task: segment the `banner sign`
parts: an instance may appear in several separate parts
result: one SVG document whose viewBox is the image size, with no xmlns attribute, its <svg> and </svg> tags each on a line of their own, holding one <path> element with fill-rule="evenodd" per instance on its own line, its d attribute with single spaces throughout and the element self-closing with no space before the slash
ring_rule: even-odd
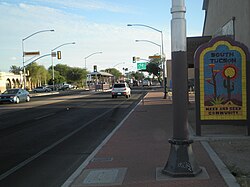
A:
<svg viewBox="0 0 250 187">
<path fill-rule="evenodd" d="M 207 120 L 219 121 L 227 121 L 248 120 L 249 116 L 248 99 L 247 99 L 249 88 L 249 52 L 246 46 L 227 37 L 218 37 L 213 39 L 208 43 L 203 45 L 198 48 L 195 54 L 195 69 L 196 87 L 197 87 L 196 91 L 197 117 L 199 121 Z"/>
</svg>

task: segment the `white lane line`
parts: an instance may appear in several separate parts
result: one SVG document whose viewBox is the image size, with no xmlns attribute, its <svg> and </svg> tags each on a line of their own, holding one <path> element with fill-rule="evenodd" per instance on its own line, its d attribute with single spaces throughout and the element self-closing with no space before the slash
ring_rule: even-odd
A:
<svg viewBox="0 0 250 187">
<path fill-rule="evenodd" d="M 43 118 L 44 118 L 54 115 L 56 113 L 50 113 L 52 114 L 43 115 L 45 116 L 36 117 L 35 120 L 39 120 Z"/>
<path fill-rule="evenodd" d="M 114 108 L 112 108 L 101 114 L 95 118 L 91 120 L 83 126 L 80 127 L 73 131 L 69 134 L 59 140 L 51 145 L 42 150 L 36 154 L 20 163 L 16 166 L 12 168 L 4 173 L 0 175 L 0 181 L 4 179 L 10 175 L 23 167 L 37 158 L 43 154 L 47 152 L 59 144 L 72 136 L 78 132 L 86 126 L 108 113 L 116 107 L 113 107 Z M 125 101 L 123 101 L 123 102 L 116 106 L 122 105 Z"/>
</svg>

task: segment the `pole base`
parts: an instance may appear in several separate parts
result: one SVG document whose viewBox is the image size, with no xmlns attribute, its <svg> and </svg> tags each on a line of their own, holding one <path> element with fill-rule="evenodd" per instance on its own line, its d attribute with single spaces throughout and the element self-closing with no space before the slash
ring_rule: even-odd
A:
<svg viewBox="0 0 250 187">
<path fill-rule="evenodd" d="M 195 160 L 192 148 L 192 145 L 190 145 L 194 142 L 191 140 L 176 140 L 172 139 L 174 140 L 169 140 L 170 145 L 171 143 L 171 148 L 168 160 L 166 165 L 162 171 L 162 173 L 173 177 L 194 177 L 202 172 L 201 168 L 198 165 Z"/>
</svg>

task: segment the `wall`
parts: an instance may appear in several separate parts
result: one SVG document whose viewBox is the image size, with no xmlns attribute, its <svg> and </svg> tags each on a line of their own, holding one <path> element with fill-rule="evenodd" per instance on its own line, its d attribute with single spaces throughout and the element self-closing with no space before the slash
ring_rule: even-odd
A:
<svg viewBox="0 0 250 187">
<path fill-rule="evenodd" d="M 249 49 L 250 47 L 250 13 L 249 9 L 250 5 L 250 1 L 248 0 L 204 0 L 205 3 L 207 3 L 207 7 L 203 7 L 207 10 L 207 13 L 204 25 L 203 35 L 205 36 L 214 35 L 218 29 L 224 25 L 226 23 L 233 17 L 235 17 L 235 40 L 243 43 L 248 46 Z"/>
</svg>

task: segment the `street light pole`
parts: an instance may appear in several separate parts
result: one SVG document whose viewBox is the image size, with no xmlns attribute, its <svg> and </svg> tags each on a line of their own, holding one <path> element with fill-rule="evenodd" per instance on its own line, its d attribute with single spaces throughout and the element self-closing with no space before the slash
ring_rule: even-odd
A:
<svg viewBox="0 0 250 187">
<path fill-rule="evenodd" d="M 75 44 L 75 42 L 70 42 L 72 43 L 66 43 L 62 44 L 51 50 L 51 54 L 52 66 L 52 74 L 53 88 L 53 92 L 55 89 L 55 85 L 54 76 L 55 78 L 54 73 L 54 65 L 52 52 L 61 47 L 66 45 Z"/>
<path fill-rule="evenodd" d="M 201 170 L 195 160 L 192 148 L 193 141 L 189 139 L 188 130 L 188 120 L 187 111 L 188 107 L 187 84 L 187 63 L 186 40 L 186 24 L 185 15 L 186 9 L 184 0 L 172 0 L 172 5 L 171 14 L 172 12 L 171 29 L 172 67 L 173 95 L 173 138 L 169 140 L 171 147 L 168 160 L 162 172 L 163 173 L 175 177 L 193 177 L 199 174 Z"/>
<path fill-rule="evenodd" d="M 87 60 L 87 58 L 88 58 L 96 54 L 101 54 L 102 52 L 100 50 L 99 52 L 95 52 L 89 55 L 84 58 L 85 60 L 85 69 L 87 70 L 86 64 Z M 86 85 L 87 87 L 87 82 L 88 80 L 86 78 Z"/>
<path fill-rule="evenodd" d="M 165 68 L 166 70 L 165 62 L 166 64 L 165 59 L 165 57 L 163 43 L 163 33 L 162 31 L 150 26 L 143 24 L 127 24 L 127 26 L 140 26 L 149 28 L 158 32 L 161 34 L 161 49 L 162 53 L 161 51 L 162 57 L 163 71 L 163 75 L 164 91 L 164 97 L 162 98 L 166 99 L 167 90 L 166 87 L 166 72 Z"/>
<path fill-rule="evenodd" d="M 26 88 L 26 79 L 25 68 L 25 64 L 24 66 L 25 62 L 25 58 L 24 45 L 24 41 L 33 36 L 40 33 L 45 32 L 54 32 L 54 30 L 41 30 L 39 31 L 38 31 L 28 36 L 23 39 L 22 40 L 22 52 L 23 66 L 23 86 L 25 90 Z"/>
<path fill-rule="evenodd" d="M 93 55 L 97 54 L 101 54 L 103 52 L 95 52 L 89 55 L 84 58 L 85 60 L 85 69 L 87 69 L 86 64 L 86 59 L 92 56 Z"/>
<path fill-rule="evenodd" d="M 160 47 L 160 54 L 162 57 L 162 54 L 161 45 L 158 44 L 152 41 L 148 40 L 135 40 L 135 42 L 147 42 L 155 45 L 159 47 Z"/>
</svg>

